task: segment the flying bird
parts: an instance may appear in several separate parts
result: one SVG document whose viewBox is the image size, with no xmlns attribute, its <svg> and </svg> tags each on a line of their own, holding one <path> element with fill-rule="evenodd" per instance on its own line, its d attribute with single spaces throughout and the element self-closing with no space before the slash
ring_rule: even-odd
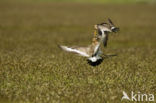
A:
<svg viewBox="0 0 156 103">
<path fill-rule="evenodd" d="M 103 23 L 95 25 L 94 26 L 95 31 L 94 36 L 92 39 L 92 41 L 91 45 L 84 47 L 79 46 L 75 46 L 71 47 L 65 46 L 60 45 L 59 47 L 65 51 L 77 54 L 81 56 L 86 57 L 90 64 L 91 63 L 95 63 L 102 60 L 102 52 L 100 48 L 101 44 L 103 43 L 104 46 L 107 46 L 108 36 L 109 33 L 112 32 L 117 32 L 119 29 L 116 27 L 114 25 L 110 19 L 108 19 L 109 23 Z"/>
</svg>

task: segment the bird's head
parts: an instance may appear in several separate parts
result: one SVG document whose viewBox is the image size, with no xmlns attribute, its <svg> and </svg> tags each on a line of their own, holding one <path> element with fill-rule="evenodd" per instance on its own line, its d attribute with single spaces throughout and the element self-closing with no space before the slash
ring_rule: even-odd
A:
<svg viewBox="0 0 156 103">
<path fill-rule="evenodd" d="M 107 34 L 111 32 L 118 32 L 119 30 L 119 28 L 115 26 L 111 20 L 112 19 L 108 19 L 108 23 L 104 22 L 104 23 L 94 25 L 95 30 L 99 31 L 98 32 L 98 35 L 102 35 Z"/>
<path fill-rule="evenodd" d="M 115 32 L 115 33 L 119 31 L 119 28 L 115 26 L 111 20 L 112 19 L 108 19 L 108 23 L 104 22 L 104 23 L 94 25 L 95 31 L 99 32 L 96 34 L 95 32 L 94 35 L 95 33 L 97 37 L 100 38 L 100 41 L 101 39 L 105 48 L 107 46 L 108 34 L 111 32 Z"/>
</svg>

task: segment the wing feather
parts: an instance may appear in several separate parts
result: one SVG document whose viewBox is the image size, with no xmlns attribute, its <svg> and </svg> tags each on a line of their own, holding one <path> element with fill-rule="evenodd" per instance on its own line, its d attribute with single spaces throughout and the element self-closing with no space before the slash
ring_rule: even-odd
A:
<svg viewBox="0 0 156 103">
<path fill-rule="evenodd" d="M 105 47 L 107 47 L 108 37 L 108 36 L 107 34 L 103 41 L 104 48 Z"/>
<path fill-rule="evenodd" d="M 76 53 L 82 56 L 88 57 L 90 56 L 86 53 L 75 48 L 71 48 L 66 46 L 60 46 L 60 48 L 68 52 L 71 52 Z"/>
</svg>

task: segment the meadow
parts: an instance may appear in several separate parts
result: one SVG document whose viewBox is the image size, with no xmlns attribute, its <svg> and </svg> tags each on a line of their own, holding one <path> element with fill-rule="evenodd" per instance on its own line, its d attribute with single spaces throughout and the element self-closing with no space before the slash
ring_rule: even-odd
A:
<svg viewBox="0 0 156 103">
<path fill-rule="evenodd" d="M 156 12 L 156 5 L 154 4 L 143 3 L 131 4 L 103 4 L 64 2 L 10 2 L 2 0 L 4 1 L 0 1 L 0 103 L 121 103 L 122 91 L 126 91 L 129 95 L 133 91 L 136 93 L 140 92 L 143 93 L 151 93 L 156 94 Z M 109 36 L 108 47 L 103 49 L 104 54 L 109 55 L 116 54 L 116 56 L 105 58 L 101 64 L 97 66 L 92 66 L 87 63 L 86 58 L 81 57 L 68 53 L 64 52 L 58 48 L 58 44 L 71 46 L 74 45 L 89 45 L 93 36 L 93 25 L 107 20 L 107 18 L 111 18 L 114 23 L 120 28 L 120 32 Z M 132 103 L 126 100 L 123 100 L 122 103 Z"/>
</svg>

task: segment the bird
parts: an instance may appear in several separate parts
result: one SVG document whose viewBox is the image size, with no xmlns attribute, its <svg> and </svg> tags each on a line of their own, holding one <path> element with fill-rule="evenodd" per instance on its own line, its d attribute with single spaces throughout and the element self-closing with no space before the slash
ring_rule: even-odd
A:
<svg viewBox="0 0 156 103">
<path fill-rule="evenodd" d="M 96 30 L 97 28 L 98 34 L 103 36 L 103 46 L 106 47 L 107 47 L 108 37 L 110 32 L 114 32 L 115 33 L 119 31 L 119 28 L 115 26 L 111 19 L 108 18 L 108 23 L 106 23 L 106 22 L 95 25 Z"/>
<path fill-rule="evenodd" d="M 104 47 L 107 46 L 108 36 L 109 33 L 112 32 L 117 32 L 119 29 L 116 27 L 114 25 L 110 19 L 107 20 L 110 22 L 106 23 L 102 23 L 94 25 L 94 36 L 93 36 L 91 45 L 85 47 L 79 46 L 74 46 L 70 47 L 62 45 L 59 45 L 60 48 L 65 51 L 69 52 L 74 53 L 87 58 L 88 62 L 92 64 L 93 63 L 95 63 L 102 60 L 103 59 L 102 56 L 103 52 L 102 52 L 100 47 L 103 42 Z"/>
<path fill-rule="evenodd" d="M 100 56 L 102 53 L 100 50 L 100 46 L 102 41 L 102 36 L 98 35 L 100 36 L 97 36 L 93 37 L 92 42 L 92 44 L 88 46 L 84 47 L 78 46 L 69 47 L 65 46 L 60 46 L 60 48 L 68 52 L 76 53 L 77 54 L 81 56 L 87 57 L 88 59 L 89 60 L 93 62 L 97 62 L 95 61 L 99 60 L 103 58 Z"/>
</svg>

